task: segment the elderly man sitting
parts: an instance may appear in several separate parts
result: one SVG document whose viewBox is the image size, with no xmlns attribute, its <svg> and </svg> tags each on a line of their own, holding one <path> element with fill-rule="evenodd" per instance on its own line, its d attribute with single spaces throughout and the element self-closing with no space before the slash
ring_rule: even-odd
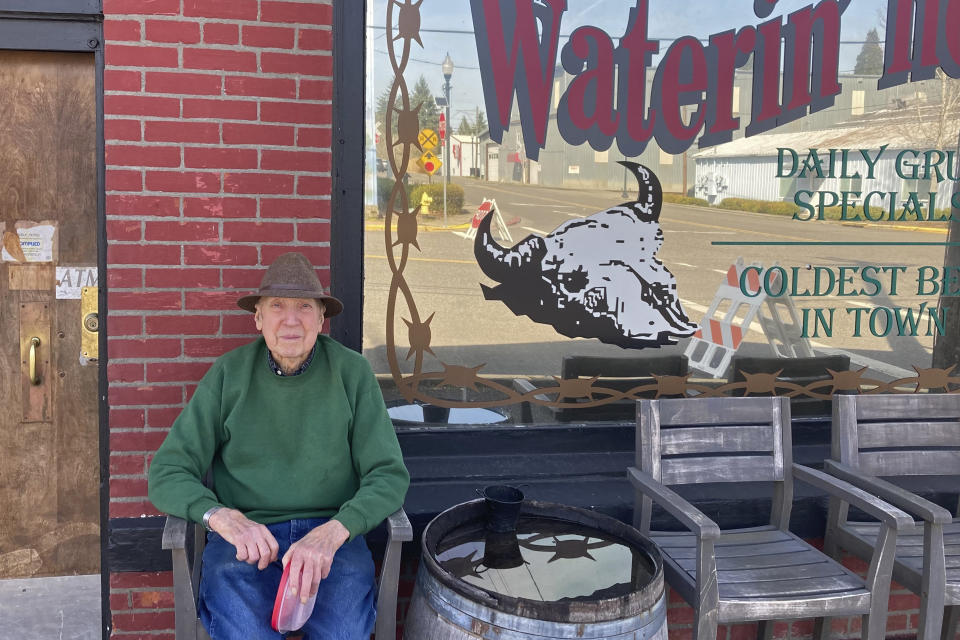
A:
<svg viewBox="0 0 960 640">
<path fill-rule="evenodd" d="M 303 601 L 317 593 L 315 610 L 303 628 L 307 638 L 352 640 L 369 637 L 375 617 L 374 566 L 363 535 L 401 506 L 410 480 L 379 387 L 367 361 L 360 355 L 319 334 L 324 319 L 342 311 L 342 302 L 326 294 L 309 261 L 297 252 L 279 256 L 264 275 L 259 292 L 239 298 L 238 306 L 253 313 L 261 337 L 218 358 L 206 374 L 151 462 L 149 477 L 149 498 L 160 511 L 202 523 L 209 531 L 204 555 L 199 607 L 202 622 L 213 640 L 281 637 L 271 629 L 271 612 L 283 569 L 290 563 L 291 582 Z M 200 478 L 211 468 L 214 489 L 206 488 Z"/>
</svg>

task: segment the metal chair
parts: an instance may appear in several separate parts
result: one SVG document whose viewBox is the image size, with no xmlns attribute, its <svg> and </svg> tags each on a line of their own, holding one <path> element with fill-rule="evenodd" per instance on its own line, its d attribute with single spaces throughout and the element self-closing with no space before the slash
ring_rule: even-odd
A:
<svg viewBox="0 0 960 640">
<path fill-rule="evenodd" d="M 189 523 L 179 517 L 167 516 L 162 536 L 162 548 L 171 551 L 174 576 L 175 622 L 176 640 L 210 640 L 198 617 L 197 606 L 201 568 L 201 558 L 207 534 L 201 525 Z M 385 522 L 387 531 L 387 543 L 378 581 L 377 614 L 374 638 L 378 640 L 394 640 L 396 636 L 396 608 L 402 544 L 412 540 L 412 527 L 404 511 L 400 509 L 389 516 Z M 192 540 L 188 546 L 188 534 Z"/>
<path fill-rule="evenodd" d="M 898 536 L 893 571 L 893 578 L 921 597 L 918 640 L 948 639 L 956 637 L 960 604 L 960 503 L 955 514 L 878 476 L 903 479 L 908 476 L 953 476 L 952 487 L 956 488 L 956 476 L 960 475 L 960 394 L 835 396 L 833 405 L 832 460 L 824 465 L 828 472 L 876 495 L 922 521 Z M 862 557 L 878 539 L 878 524 L 847 522 L 847 505 L 831 500 L 824 549 L 836 558 L 841 549 Z"/>
<path fill-rule="evenodd" d="M 863 615 L 864 638 L 878 640 L 884 637 L 892 562 L 897 530 L 910 524 L 910 516 L 859 489 L 819 471 L 791 463 L 790 407 L 788 398 L 729 398 L 640 400 L 636 440 L 636 466 L 628 469 L 628 476 L 636 491 L 634 526 L 652 538 L 662 551 L 666 581 L 695 609 L 694 640 L 714 640 L 719 623 L 760 621 L 760 637 L 771 638 L 775 619 L 818 617 L 821 634 L 826 629 L 821 618 L 830 615 Z M 794 477 L 859 508 L 882 522 L 873 556 L 866 581 L 788 531 L 792 503 Z M 773 484 L 770 525 L 721 531 L 717 524 L 666 485 L 703 483 L 741 483 L 768 482 Z M 686 532 L 650 531 L 653 502 L 685 526 Z"/>
</svg>

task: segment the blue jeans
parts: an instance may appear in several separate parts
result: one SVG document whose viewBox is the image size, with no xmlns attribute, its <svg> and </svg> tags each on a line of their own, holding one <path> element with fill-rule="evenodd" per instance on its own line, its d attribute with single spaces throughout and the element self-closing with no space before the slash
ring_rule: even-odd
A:
<svg viewBox="0 0 960 640">
<path fill-rule="evenodd" d="M 278 639 L 284 637 L 271 628 L 271 615 L 282 572 L 281 558 L 293 543 L 327 520 L 327 518 L 294 520 L 266 525 L 279 544 L 278 559 L 261 572 L 257 567 L 237 560 L 235 547 L 216 533 L 209 533 L 203 556 L 199 603 L 200 617 L 212 640 Z M 375 596 L 374 563 L 362 535 L 337 550 L 328 579 L 321 580 L 313 614 L 302 629 L 306 640 L 367 640 L 373 628 L 375 617 Z"/>
</svg>

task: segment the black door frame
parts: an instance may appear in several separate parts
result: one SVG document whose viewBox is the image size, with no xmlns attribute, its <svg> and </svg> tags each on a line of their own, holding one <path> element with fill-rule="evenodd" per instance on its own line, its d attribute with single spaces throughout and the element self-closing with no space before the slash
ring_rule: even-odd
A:
<svg viewBox="0 0 960 640">
<path fill-rule="evenodd" d="M 100 329 L 98 335 L 100 359 L 98 365 L 99 497 L 101 588 L 101 627 L 103 640 L 109 638 L 110 615 L 109 600 L 109 568 L 107 562 L 107 551 L 109 503 L 109 433 L 106 366 L 107 340 L 105 181 L 103 119 L 103 71 L 104 67 L 101 1 L 97 0 L 1 0 L 0 5 L 0 50 L 94 53 L 95 62 L 97 231 L 97 262 Z"/>
</svg>

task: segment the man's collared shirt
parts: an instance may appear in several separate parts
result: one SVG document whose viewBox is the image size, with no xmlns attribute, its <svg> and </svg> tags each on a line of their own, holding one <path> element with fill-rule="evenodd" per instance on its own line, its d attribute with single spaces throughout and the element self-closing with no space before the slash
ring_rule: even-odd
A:
<svg viewBox="0 0 960 640">
<path fill-rule="evenodd" d="M 269 349 L 267 349 L 267 360 L 270 368 L 277 376 L 286 376 L 286 377 L 299 375 L 305 371 L 311 363 L 317 348 L 316 344 L 303 363 L 293 372 L 288 374 L 283 372 L 280 366 L 273 357 Z"/>
</svg>

